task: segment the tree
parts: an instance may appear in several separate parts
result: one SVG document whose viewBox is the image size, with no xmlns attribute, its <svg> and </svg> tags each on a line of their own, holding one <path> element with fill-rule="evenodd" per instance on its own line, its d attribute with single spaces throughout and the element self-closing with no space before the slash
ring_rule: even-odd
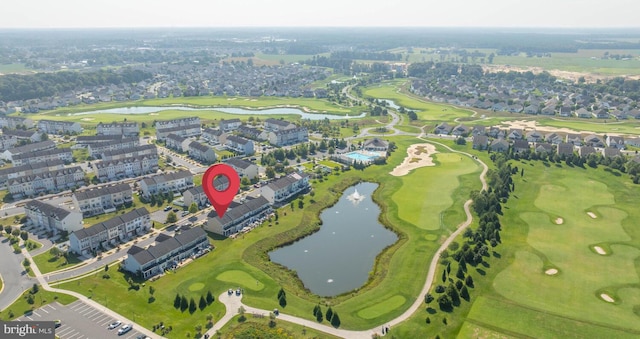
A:
<svg viewBox="0 0 640 339">
<path fill-rule="evenodd" d="M 105 264 L 104 271 L 107 272 L 109 268 L 108 264 Z"/>
<path fill-rule="evenodd" d="M 465 280 L 465 285 L 469 287 L 474 288 L 474 283 L 472 278 L 471 275 L 468 275 Z"/>
<path fill-rule="evenodd" d="M 6 225 L 5 227 L 4 225 L 4 229 L 5 233 L 10 234 L 12 233 L 12 227 L 10 225 Z"/>
<path fill-rule="evenodd" d="M 434 299 L 434 297 L 429 293 L 428 292 L 425 296 L 425 302 L 426 304 L 430 304 Z"/>
<path fill-rule="evenodd" d="M 21 231 L 20 233 L 20 237 L 23 241 L 27 241 L 28 239 L 28 232 L 26 231 Z"/>
<path fill-rule="evenodd" d="M 337 312 L 334 312 L 331 319 L 331 325 L 336 328 L 340 326 L 341 322 L 339 316 Z"/>
<path fill-rule="evenodd" d="M 189 302 L 189 311 L 190 313 L 194 313 L 196 311 L 197 307 L 195 301 L 192 296 Z"/>
<path fill-rule="evenodd" d="M 34 283 L 31 289 L 31 294 L 35 294 L 38 293 L 39 289 L 39 286 L 35 283 Z"/>
<path fill-rule="evenodd" d="M 304 205 L 304 204 L 303 200 L 299 200 L 298 203 L 298 207 L 299 209 L 303 209 Z"/>
<path fill-rule="evenodd" d="M 182 299 L 180 295 L 178 294 L 176 294 L 176 296 L 174 300 L 174 305 L 173 303 L 174 308 L 179 309 L 181 305 L 181 301 Z"/>
<path fill-rule="evenodd" d="M 170 224 L 175 223 L 177 221 L 177 217 L 175 213 L 172 211 L 170 212 L 169 212 L 167 216 L 166 221 L 165 223 Z"/>
<path fill-rule="evenodd" d="M 275 171 L 273 167 L 270 166 L 265 169 L 265 175 L 270 179 L 275 178 Z"/>
<path fill-rule="evenodd" d="M 214 298 L 211 292 L 212 291 L 208 291 L 206 296 L 206 300 L 207 304 L 211 304 L 214 300 Z"/>
<path fill-rule="evenodd" d="M 462 286 L 462 288 L 460 290 L 460 297 L 465 300 L 468 301 L 470 300 L 470 296 L 468 290 L 466 286 Z"/>
<path fill-rule="evenodd" d="M 333 315 L 334 315 L 333 311 L 331 307 L 329 307 L 326 312 L 326 317 L 327 321 L 331 321 Z"/>
<path fill-rule="evenodd" d="M 196 213 L 198 210 L 198 206 L 194 201 L 189 207 L 188 209 L 189 213 Z"/>
<path fill-rule="evenodd" d="M 451 302 L 451 300 L 447 294 L 442 294 L 442 295 L 438 297 L 438 303 L 441 310 L 446 311 L 451 311 L 453 308 Z"/>
<path fill-rule="evenodd" d="M 200 296 L 199 302 L 199 306 L 198 304 L 200 310 L 203 310 L 207 305 L 207 303 L 204 297 L 205 296 Z"/>
<path fill-rule="evenodd" d="M 180 308 L 183 313 L 188 307 L 189 305 L 187 298 L 184 296 L 181 297 L 181 301 Z"/>
</svg>

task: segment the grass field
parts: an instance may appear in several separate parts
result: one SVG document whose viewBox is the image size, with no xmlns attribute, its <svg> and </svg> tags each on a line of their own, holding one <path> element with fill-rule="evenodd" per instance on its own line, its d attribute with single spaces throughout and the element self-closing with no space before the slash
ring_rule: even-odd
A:
<svg viewBox="0 0 640 339">
<path fill-rule="evenodd" d="M 64 294 L 46 291 L 40 288 L 38 292 L 33 295 L 34 304 L 29 304 L 26 297 L 30 294 L 30 290 L 25 291 L 13 304 L 6 309 L 0 312 L 0 319 L 5 321 L 12 320 L 30 312 L 31 312 L 32 308 L 38 308 L 51 302 L 56 301 L 64 305 L 71 303 L 77 299 L 77 298 Z"/>
<path fill-rule="evenodd" d="M 11 73 L 23 74 L 35 72 L 35 70 L 27 68 L 24 64 L 14 63 L 10 64 L 0 64 L 0 74 L 13 74 Z"/>
<path fill-rule="evenodd" d="M 640 333 L 640 323 L 637 309 L 640 304 L 640 281 L 637 268 L 637 259 L 640 255 L 640 233 L 632 222 L 640 216 L 635 206 L 640 202 L 634 186 L 625 178 L 618 178 L 600 169 L 586 169 L 546 167 L 539 163 L 515 163 L 526 170 L 523 177 L 515 176 L 516 193 L 508 204 L 503 223 L 505 227 L 503 242 L 513 250 L 504 260 L 507 266 L 492 280 L 495 291 L 477 300 L 471 309 L 465 331 L 473 331 L 477 325 L 500 333 L 540 337 L 637 337 Z M 600 296 L 605 293 L 614 301 L 608 303 Z M 544 273 L 551 268 L 559 272 L 552 275 Z M 598 254 L 595 245 L 604 250 L 604 255 Z M 594 213 L 596 218 L 589 217 L 588 212 Z M 557 218 L 562 218 L 562 223 L 558 225 Z"/>
<path fill-rule="evenodd" d="M 71 268 L 80 264 L 81 262 L 77 257 L 73 255 L 68 255 L 68 261 L 63 257 L 56 258 L 47 252 L 45 252 L 33 257 L 33 261 L 38 267 L 41 273 L 44 274 L 62 269 L 66 269 Z"/>
</svg>

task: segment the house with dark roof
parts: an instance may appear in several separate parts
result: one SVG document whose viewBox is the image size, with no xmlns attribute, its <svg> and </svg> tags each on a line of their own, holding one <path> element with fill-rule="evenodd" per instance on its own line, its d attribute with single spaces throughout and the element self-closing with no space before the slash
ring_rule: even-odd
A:
<svg viewBox="0 0 640 339">
<path fill-rule="evenodd" d="M 558 155 L 566 155 L 564 156 L 572 155 L 574 152 L 574 145 L 570 143 L 560 142 L 557 147 L 557 151 Z"/>
<path fill-rule="evenodd" d="M 198 207 L 204 207 L 209 203 L 208 198 L 204 192 L 202 184 L 188 189 L 182 193 L 184 204 L 184 206 L 192 206 L 190 205 L 195 202 Z"/>
<path fill-rule="evenodd" d="M 526 140 L 520 139 L 518 140 L 514 140 L 512 147 L 514 152 L 517 153 L 525 152 L 530 150 L 531 149 L 529 144 Z"/>
<path fill-rule="evenodd" d="M 606 158 L 612 158 L 614 157 L 621 156 L 621 153 L 620 149 L 613 147 L 605 147 L 602 151 L 602 155 Z"/>
<path fill-rule="evenodd" d="M 579 146 L 578 152 L 579 156 L 583 158 L 588 156 L 590 154 L 595 154 L 596 152 L 595 148 L 591 146 L 581 146 L 580 148 Z"/>
<path fill-rule="evenodd" d="M 188 150 L 188 145 L 193 141 L 184 137 L 174 133 L 171 133 L 166 136 L 165 141 L 165 145 L 167 148 L 181 152 L 187 152 Z"/>
<path fill-rule="evenodd" d="M 92 161 L 92 167 L 95 174 L 99 181 L 105 182 L 122 179 L 129 177 L 130 178 L 152 173 L 156 173 L 158 169 L 158 155 L 156 154 L 130 157 L 107 161 Z"/>
<path fill-rule="evenodd" d="M 468 136 L 469 132 L 470 132 L 470 128 L 462 124 L 459 124 L 451 130 L 451 134 L 458 137 L 464 137 Z"/>
<path fill-rule="evenodd" d="M 569 143 L 573 144 L 575 146 L 581 146 L 582 144 L 582 138 L 580 134 L 574 134 L 570 133 L 566 135 L 566 142 Z"/>
<path fill-rule="evenodd" d="M 137 136 L 139 135 L 139 126 L 137 122 L 126 122 L 120 123 L 116 122 L 108 123 L 104 123 L 100 122 L 96 127 L 97 135 L 110 135 L 130 137 Z"/>
<path fill-rule="evenodd" d="M 257 165 L 251 162 L 237 158 L 232 158 L 225 161 L 225 163 L 233 168 L 238 174 L 241 179 L 245 177 L 251 179 L 258 178 L 259 173 Z"/>
<path fill-rule="evenodd" d="M 100 154 L 106 151 L 109 151 L 134 148 L 140 146 L 140 139 L 137 137 L 128 137 L 126 138 L 121 138 L 98 143 L 93 143 L 87 146 L 88 152 L 90 156 L 96 157 Z"/>
<path fill-rule="evenodd" d="M 17 154 L 12 157 L 14 166 L 19 166 L 28 164 L 32 164 L 42 162 L 54 161 L 59 160 L 66 164 L 70 164 L 73 160 L 71 148 L 66 148 L 57 148 L 26 153 Z"/>
<path fill-rule="evenodd" d="M 34 130 L 25 130 L 9 129 L 1 131 L 4 136 L 14 137 L 18 140 L 26 140 L 32 143 L 41 142 L 42 133 Z"/>
<path fill-rule="evenodd" d="M 128 241 L 133 238 L 147 233 L 151 228 L 152 224 L 148 210 L 143 207 L 131 211 L 121 215 L 116 216 L 103 222 L 84 228 L 77 230 L 70 234 L 69 239 L 70 244 L 69 247 L 71 251 L 80 255 L 89 255 L 94 253 L 101 248 L 106 249 L 109 247 L 115 246 L 119 243 Z"/>
<path fill-rule="evenodd" d="M 255 152 L 254 147 L 254 141 L 238 136 L 231 135 L 226 138 L 225 144 L 224 144 L 227 149 L 231 151 L 246 155 L 250 155 Z"/>
<path fill-rule="evenodd" d="M 75 207 L 82 212 L 84 217 L 88 217 L 101 214 L 113 212 L 119 207 L 132 203 L 132 190 L 129 184 L 123 183 L 109 186 L 105 186 L 97 188 L 78 191 L 73 193 L 72 198 Z"/>
<path fill-rule="evenodd" d="M 221 120 L 219 124 L 220 129 L 224 131 L 225 132 L 229 132 L 235 130 L 240 127 L 242 123 L 240 119 L 235 118 L 233 119 L 229 119 Z"/>
<path fill-rule="evenodd" d="M 507 152 L 509 149 L 509 144 L 506 140 L 502 139 L 494 139 L 489 146 L 489 150 L 496 152 Z"/>
<path fill-rule="evenodd" d="M 50 150 L 56 148 L 56 146 L 54 142 L 50 140 L 47 140 L 42 142 L 28 144 L 26 145 L 8 149 L 8 150 L 4 151 L 0 157 L 4 160 L 9 161 L 13 161 L 13 157 L 20 154 L 27 154 L 39 151 Z"/>
<path fill-rule="evenodd" d="M 138 182 L 142 192 L 142 196 L 147 197 L 160 193 L 165 193 L 169 192 L 180 193 L 192 187 L 193 187 L 193 174 L 187 170 L 180 170 L 180 171 L 162 174 L 144 178 Z"/>
<path fill-rule="evenodd" d="M 73 167 L 54 169 L 49 169 L 28 175 L 22 176 L 8 180 L 7 186 L 9 191 L 14 199 L 21 199 L 25 197 L 33 197 L 45 194 L 51 194 L 70 189 L 81 187 L 85 185 L 84 178 L 84 173 L 80 166 L 73 166 Z"/>
<path fill-rule="evenodd" d="M 135 245 L 128 250 L 127 255 L 123 262 L 123 268 L 128 271 L 137 275 L 141 278 L 146 279 L 161 274 L 167 269 L 175 268 L 182 261 L 190 257 L 195 258 L 198 254 L 211 248 L 205 231 L 199 227 L 194 227 L 181 232 L 172 237 L 165 234 L 160 234 L 155 240 L 155 244 L 146 249 Z"/>
<path fill-rule="evenodd" d="M 26 203 L 24 207 L 27 219 L 27 225 L 32 225 L 41 230 L 52 232 L 54 236 L 60 232 L 71 232 L 82 229 L 82 215 L 80 212 L 52 205 L 36 200 L 31 200 Z"/>
<path fill-rule="evenodd" d="M 23 165 L 19 166 L 14 166 L 0 169 L 0 186 L 6 185 L 9 179 L 14 179 L 34 174 L 56 170 L 64 168 L 64 163 L 59 160 L 55 160 L 51 161 L 41 162 L 36 163 Z"/>
<path fill-rule="evenodd" d="M 487 136 L 485 135 L 475 135 L 474 137 L 473 135 L 472 148 L 475 149 L 479 150 L 483 150 L 487 149 L 489 140 Z"/>
<path fill-rule="evenodd" d="M 271 144 L 277 146 L 282 146 L 291 145 L 308 141 L 308 131 L 306 127 L 296 127 L 290 129 L 280 130 L 269 132 L 268 139 Z"/>
<path fill-rule="evenodd" d="M 388 142 L 379 138 L 375 137 L 376 138 L 365 140 L 365 141 L 362 146 L 362 149 L 366 151 L 375 152 L 387 152 L 389 146 Z"/>
<path fill-rule="evenodd" d="M 451 131 L 454 128 L 447 123 L 445 122 L 436 126 L 435 131 L 434 129 L 434 134 L 441 135 L 448 135 Z"/>
<path fill-rule="evenodd" d="M 269 118 L 264 121 L 263 125 L 265 130 L 272 132 L 274 132 L 288 130 L 297 128 L 298 126 L 293 123 L 283 120 Z"/>
<path fill-rule="evenodd" d="M 227 133 L 219 129 L 206 128 L 202 133 L 202 138 L 210 142 L 224 144 L 228 135 Z"/>
<path fill-rule="evenodd" d="M 256 198 L 248 198 L 241 204 L 232 204 L 221 219 L 215 211 L 210 212 L 207 217 L 207 221 L 204 227 L 205 230 L 225 236 L 229 236 L 238 232 L 254 223 L 258 223 L 266 217 L 272 210 L 269 201 L 263 196 Z"/>
<path fill-rule="evenodd" d="M 268 138 L 268 132 L 263 131 L 259 129 L 251 127 L 245 125 L 241 125 L 236 131 L 237 135 L 250 139 L 260 141 L 266 141 Z"/>
<path fill-rule="evenodd" d="M 155 144 L 146 144 L 135 147 L 115 150 L 105 150 L 100 154 L 100 158 L 104 161 L 118 160 L 130 157 L 136 157 L 148 155 L 157 155 L 157 148 Z"/>
<path fill-rule="evenodd" d="M 599 136 L 592 134 L 591 135 L 587 135 L 584 139 L 584 144 L 589 146 L 603 148 L 601 147 L 605 147 L 605 142 Z"/>
<path fill-rule="evenodd" d="M 310 187 L 309 182 L 309 175 L 305 173 L 299 173 L 295 172 L 276 180 L 261 188 L 261 195 L 265 197 L 271 204 L 278 204 L 284 202 L 305 191 Z"/>
<path fill-rule="evenodd" d="M 57 134 L 61 135 L 66 134 L 77 134 L 82 132 L 82 128 L 80 124 L 76 122 L 49 120 L 43 119 L 38 121 L 37 126 L 40 131 L 49 134 Z"/>
<path fill-rule="evenodd" d="M 203 163 L 207 164 L 211 164 L 215 162 L 217 158 L 215 151 L 210 147 L 201 143 L 195 141 L 191 141 L 188 146 L 188 150 L 189 156 Z"/>
<path fill-rule="evenodd" d="M 534 149 L 535 152 L 538 153 L 545 153 L 548 155 L 553 153 L 554 149 L 553 145 L 550 145 L 552 144 L 541 142 L 543 143 L 536 143 Z"/>
<path fill-rule="evenodd" d="M 624 149 L 625 147 L 625 142 L 623 137 L 619 136 L 612 136 L 608 135 L 606 138 L 606 145 L 610 147 L 620 149 Z"/>
</svg>

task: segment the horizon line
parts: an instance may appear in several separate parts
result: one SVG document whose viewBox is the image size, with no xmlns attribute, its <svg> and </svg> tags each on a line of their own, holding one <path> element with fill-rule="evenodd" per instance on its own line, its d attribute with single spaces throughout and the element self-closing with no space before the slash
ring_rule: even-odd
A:
<svg viewBox="0 0 640 339">
<path fill-rule="evenodd" d="M 0 30 L 57 30 L 80 29 L 262 29 L 266 28 L 275 29 L 315 29 L 319 28 L 328 29 L 364 28 L 381 29 L 379 28 L 394 29 L 552 29 L 569 30 L 573 29 L 582 30 L 611 30 L 640 29 L 640 25 L 636 26 L 408 26 L 364 26 L 324 26 L 320 25 L 316 26 L 297 26 L 293 25 L 281 26 L 270 26 L 267 25 L 263 26 L 62 26 L 50 27 L 42 26 L 20 27 L 10 26 L 6 27 L 0 26 Z"/>
</svg>

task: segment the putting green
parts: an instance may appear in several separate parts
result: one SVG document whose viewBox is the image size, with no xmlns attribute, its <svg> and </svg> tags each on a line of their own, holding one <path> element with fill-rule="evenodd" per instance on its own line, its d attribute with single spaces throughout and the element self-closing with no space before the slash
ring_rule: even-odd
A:
<svg viewBox="0 0 640 339">
<path fill-rule="evenodd" d="M 204 287 L 204 283 L 198 282 L 196 283 L 194 283 L 189 286 L 189 291 L 194 292 L 202 290 Z"/>
<path fill-rule="evenodd" d="M 222 273 L 215 277 L 220 281 L 233 284 L 232 288 L 237 285 L 241 285 L 245 288 L 255 291 L 259 291 L 264 288 L 264 284 L 256 279 L 252 276 L 244 271 L 236 270 L 230 270 Z"/>
<path fill-rule="evenodd" d="M 373 319 L 379 317 L 396 309 L 402 306 L 406 302 L 406 298 L 399 295 L 394 296 L 385 300 L 380 303 L 370 307 L 361 310 L 356 314 L 360 317 L 364 319 Z"/>
</svg>

